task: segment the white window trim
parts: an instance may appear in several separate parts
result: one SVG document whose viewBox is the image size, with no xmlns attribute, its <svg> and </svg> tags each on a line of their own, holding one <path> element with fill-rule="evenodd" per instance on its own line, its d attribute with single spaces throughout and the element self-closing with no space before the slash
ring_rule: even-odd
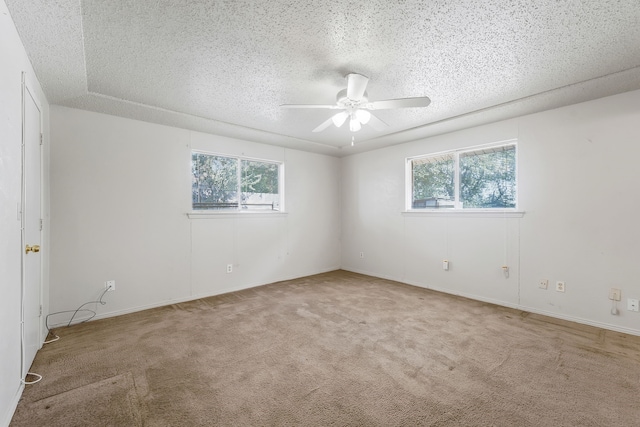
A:
<svg viewBox="0 0 640 427">
<path fill-rule="evenodd" d="M 519 182 L 518 177 L 519 173 L 518 160 L 519 153 L 518 146 L 518 139 L 512 139 L 474 146 L 408 157 L 405 160 L 405 209 L 402 214 L 408 214 L 412 216 L 446 216 L 450 215 L 463 216 L 486 217 L 523 217 L 524 211 L 519 210 L 519 186 L 516 192 L 515 208 L 480 208 L 476 209 L 472 208 L 465 209 L 460 207 L 459 159 L 461 154 L 486 149 L 511 145 L 516 147 L 515 155 L 516 169 L 516 186 Z M 412 161 L 418 159 L 447 155 L 454 154 L 455 161 L 454 172 L 456 177 L 454 194 L 455 200 L 455 207 L 443 209 L 412 209 L 413 186 L 412 177 Z"/>
<path fill-rule="evenodd" d="M 191 211 L 186 214 L 189 219 L 228 218 L 247 218 L 286 217 L 289 212 L 275 211 L 237 211 L 215 212 L 201 210 L 203 211 Z"/>
<path fill-rule="evenodd" d="M 191 219 L 221 218 L 226 217 L 269 217 L 286 216 L 285 205 L 284 185 L 285 177 L 285 166 L 284 161 L 266 159 L 246 156 L 232 155 L 204 150 L 192 149 L 190 159 L 194 153 L 237 159 L 238 161 L 245 160 L 276 164 L 278 165 L 278 193 L 280 197 L 280 208 L 278 211 L 252 210 L 243 210 L 239 209 L 214 211 L 215 210 L 193 210 L 193 202 L 190 196 L 190 204 L 191 210 L 185 214 Z M 189 162 L 189 176 L 192 177 L 192 172 L 191 165 Z M 189 187 L 189 195 L 192 191 L 192 187 Z M 242 173 L 239 166 L 238 174 Z M 241 182 L 239 176 L 238 182 Z M 191 180 L 189 182 L 191 186 Z"/>
<path fill-rule="evenodd" d="M 498 218 L 522 218 L 526 212 L 514 209 L 443 209 L 439 210 L 417 209 L 412 210 L 404 211 L 401 212 L 402 215 L 411 216 L 436 217 L 444 217 L 448 216 L 465 217 Z"/>
</svg>

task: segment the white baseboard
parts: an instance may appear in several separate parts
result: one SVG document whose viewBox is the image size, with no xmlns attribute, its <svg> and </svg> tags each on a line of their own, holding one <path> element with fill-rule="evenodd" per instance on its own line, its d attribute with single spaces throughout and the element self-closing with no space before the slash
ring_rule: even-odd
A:
<svg viewBox="0 0 640 427">
<path fill-rule="evenodd" d="M 132 307 L 98 314 L 91 320 L 95 320 L 123 315 L 145 310 L 194 300 L 252 288 L 276 282 L 290 280 L 311 275 L 319 274 L 340 269 L 347 271 L 395 281 L 409 285 L 444 293 L 463 297 L 492 304 L 520 310 L 527 312 L 546 316 L 596 327 L 632 335 L 640 336 L 640 330 L 590 320 L 560 313 L 551 312 L 532 307 L 461 292 L 455 292 L 443 287 L 429 285 L 408 281 L 395 277 L 350 267 L 341 267 L 337 266 L 306 274 L 289 277 L 282 277 L 268 283 L 258 282 L 220 289 L 212 293 L 194 294 L 179 298 L 160 301 L 155 303 Z M 66 326 L 67 322 L 52 324 L 51 328 Z M 77 318 L 77 323 L 85 319 Z"/>
<path fill-rule="evenodd" d="M 224 294 L 262 286 L 271 283 L 295 279 L 297 278 L 334 271 L 341 268 L 337 266 L 305 274 L 292 276 L 284 276 L 268 282 L 262 282 L 248 283 L 241 285 L 219 289 L 212 293 L 194 294 L 178 298 L 159 301 L 154 303 L 131 307 L 125 309 L 106 312 L 98 314 L 89 320 L 96 320 L 118 316 L 155 308 L 171 305 Z M 69 321 L 58 323 L 52 323 L 49 327 L 52 329 L 58 327 L 66 326 Z M 74 324 L 87 320 L 87 316 L 74 318 Z"/>
<path fill-rule="evenodd" d="M 4 416 L 4 418 L 0 424 L 3 427 L 8 427 L 17 408 L 20 399 L 24 390 L 25 385 L 20 382 L 20 385 L 15 395 L 10 403 Z"/>
<path fill-rule="evenodd" d="M 463 297 L 492 304 L 520 310 L 527 312 L 587 325 L 626 334 L 640 336 L 640 330 L 620 326 L 591 320 L 560 313 L 551 312 L 532 307 L 508 302 L 466 293 L 462 292 L 454 292 L 446 288 L 435 286 L 426 285 L 389 276 L 381 275 L 375 273 L 353 268 L 343 267 L 343 270 L 385 279 L 395 281 L 409 285 L 444 293 Z"/>
</svg>

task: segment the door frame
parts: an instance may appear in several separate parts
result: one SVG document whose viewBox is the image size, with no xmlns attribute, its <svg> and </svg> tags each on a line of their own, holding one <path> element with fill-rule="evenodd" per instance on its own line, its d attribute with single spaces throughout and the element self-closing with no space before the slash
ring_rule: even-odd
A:
<svg viewBox="0 0 640 427">
<path fill-rule="evenodd" d="M 21 300 L 20 304 L 21 322 L 21 359 L 20 378 L 24 382 L 23 372 L 27 372 L 30 366 L 26 366 L 26 353 L 24 323 L 25 319 L 26 260 L 25 247 L 28 243 L 26 239 L 26 199 L 26 143 L 26 104 L 27 96 L 30 96 L 39 112 L 39 128 L 40 132 L 39 159 L 40 180 L 39 185 L 40 212 L 38 212 L 41 226 L 39 231 L 40 237 L 41 253 L 46 253 L 47 248 L 43 248 L 43 171 L 43 113 L 42 104 L 33 89 L 34 86 L 25 72 L 23 70 L 21 80 L 22 103 L 21 114 L 22 121 L 21 128 L 22 132 L 21 139 L 21 206 L 20 210 L 21 232 L 21 245 L 20 249 L 21 257 Z M 43 282 L 44 256 L 42 255 L 38 274 L 39 280 L 39 298 L 40 314 L 38 324 L 38 349 L 42 348 L 43 339 Z"/>
</svg>

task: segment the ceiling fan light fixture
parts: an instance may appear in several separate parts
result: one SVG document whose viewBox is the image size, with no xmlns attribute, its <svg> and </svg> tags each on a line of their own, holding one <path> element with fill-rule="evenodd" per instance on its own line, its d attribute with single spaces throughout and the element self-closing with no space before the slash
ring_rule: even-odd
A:
<svg viewBox="0 0 640 427">
<path fill-rule="evenodd" d="M 361 124 L 367 124 L 371 118 L 371 113 L 365 110 L 360 110 L 355 111 L 355 115 L 358 120 Z"/>
<path fill-rule="evenodd" d="M 342 126 L 346 120 L 349 114 L 343 111 L 333 116 L 332 119 L 333 124 L 338 128 Z"/>
<path fill-rule="evenodd" d="M 349 127 L 351 132 L 356 132 L 360 130 L 361 128 L 361 124 L 357 119 L 352 117 L 350 121 Z"/>
<path fill-rule="evenodd" d="M 311 131 L 315 133 L 323 131 L 333 124 L 340 129 L 349 118 L 349 131 L 354 132 L 361 130 L 362 126 L 368 124 L 374 131 L 383 131 L 390 126 L 369 111 L 390 109 L 427 107 L 431 101 L 427 96 L 381 100 L 370 102 L 366 90 L 369 78 L 357 73 L 351 73 L 346 76 L 347 82 L 347 88 L 341 90 L 337 93 L 335 105 L 321 104 L 285 104 L 280 106 L 284 108 L 297 108 L 342 110 L 334 114 Z"/>
</svg>

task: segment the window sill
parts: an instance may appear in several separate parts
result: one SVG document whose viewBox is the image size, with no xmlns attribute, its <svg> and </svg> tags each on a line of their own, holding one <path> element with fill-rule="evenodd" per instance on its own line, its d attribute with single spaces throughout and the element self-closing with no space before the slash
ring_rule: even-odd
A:
<svg viewBox="0 0 640 427">
<path fill-rule="evenodd" d="M 440 217 L 446 216 L 457 217 L 497 218 L 522 218 L 526 212 L 522 211 L 499 209 L 429 209 L 419 210 L 415 209 L 413 210 L 407 210 L 402 212 L 403 215 L 411 216 Z"/>
<path fill-rule="evenodd" d="M 228 211 L 222 212 L 200 211 L 193 211 L 186 214 L 189 219 L 200 219 L 223 218 L 241 218 L 239 217 L 248 218 L 282 217 L 287 216 L 287 212 L 277 211 L 272 211 L 266 212 L 262 211 Z"/>
</svg>

